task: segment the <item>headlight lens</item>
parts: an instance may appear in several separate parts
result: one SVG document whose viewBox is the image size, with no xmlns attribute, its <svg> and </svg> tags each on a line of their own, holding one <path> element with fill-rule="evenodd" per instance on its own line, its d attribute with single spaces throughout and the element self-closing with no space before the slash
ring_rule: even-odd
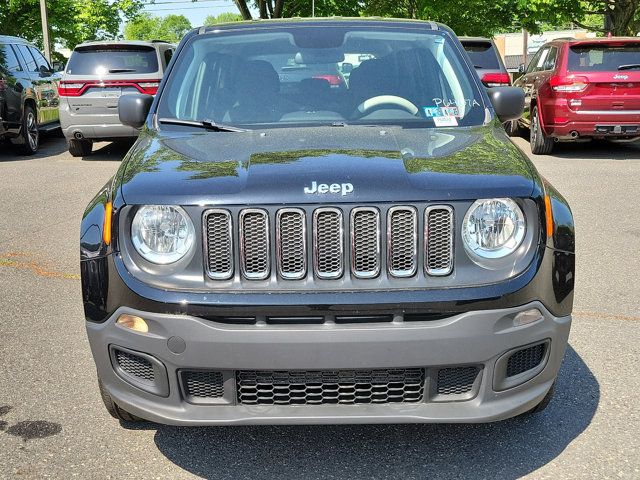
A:
<svg viewBox="0 0 640 480">
<path fill-rule="evenodd" d="M 462 234 L 465 246 L 470 254 L 483 258 L 494 259 L 505 257 L 516 250 L 522 242 L 525 236 L 526 225 L 523 213 L 519 206 L 512 200 L 508 198 L 497 198 L 495 199 L 484 199 L 476 201 L 468 210 L 463 221 Z"/>
<path fill-rule="evenodd" d="M 177 206 L 149 205 L 139 209 L 134 217 L 131 228 L 132 241 L 135 248 L 141 256 L 152 263 L 165 265 L 178 261 L 188 253 L 193 245 L 195 233 L 192 221 L 183 209 Z"/>
</svg>

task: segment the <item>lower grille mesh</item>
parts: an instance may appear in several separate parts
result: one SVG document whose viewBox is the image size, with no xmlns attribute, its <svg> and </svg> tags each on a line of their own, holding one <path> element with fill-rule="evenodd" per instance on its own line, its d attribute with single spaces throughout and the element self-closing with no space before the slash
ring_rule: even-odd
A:
<svg viewBox="0 0 640 480">
<path fill-rule="evenodd" d="M 508 360 L 506 377 L 511 377 L 537 367 L 543 360 L 545 354 L 546 344 L 542 343 L 518 351 L 511 355 Z"/>
<path fill-rule="evenodd" d="M 461 395 L 472 391 L 474 384 L 480 369 L 474 366 L 466 367 L 443 368 L 438 371 L 437 384 L 437 393 L 440 395 Z"/>
<path fill-rule="evenodd" d="M 236 371 L 236 382 L 238 403 L 249 405 L 369 404 L 374 404 L 409 402 L 418 402 L 422 400 L 425 380 L 424 370 L 419 368 L 400 369 L 352 370 L 302 371 Z"/>
<path fill-rule="evenodd" d="M 217 398 L 221 398 L 224 393 L 223 373 L 216 371 L 184 371 L 182 374 L 182 382 L 184 393 L 187 398 L 196 400 Z"/>
<path fill-rule="evenodd" d="M 147 381 L 148 382 L 154 382 L 154 372 L 152 364 L 147 359 L 121 350 L 116 350 L 115 355 L 118 366 L 127 374 L 138 379 Z"/>
</svg>

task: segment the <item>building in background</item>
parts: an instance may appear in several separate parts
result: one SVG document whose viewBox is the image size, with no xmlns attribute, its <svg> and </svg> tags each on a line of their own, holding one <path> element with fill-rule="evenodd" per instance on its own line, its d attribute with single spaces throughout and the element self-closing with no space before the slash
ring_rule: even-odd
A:
<svg viewBox="0 0 640 480">
<path fill-rule="evenodd" d="M 506 67 L 509 72 L 517 72 L 519 67 L 523 62 L 524 36 L 522 32 L 515 33 L 499 34 L 494 37 L 494 41 L 499 52 L 502 57 Z M 545 32 L 538 35 L 529 35 L 527 43 L 527 58 L 526 65 L 539 48 L 546 43 L 557 38 L 594 38 L 597 34 L 581 29 L 563 30 Z"/>
</svg>

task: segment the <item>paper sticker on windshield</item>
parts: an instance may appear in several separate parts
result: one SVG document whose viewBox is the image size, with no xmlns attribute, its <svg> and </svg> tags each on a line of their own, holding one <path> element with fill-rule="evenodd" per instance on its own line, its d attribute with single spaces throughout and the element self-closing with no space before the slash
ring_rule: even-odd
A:
<svg viewBox="0 0 640 480">
<path fill-rule="evenodd" d="M 459 117 L 459 111 L 458 107 L 454 106 L 448 107 L 423 107 L 424 113 L 427 118 L 450 117 Z"/>
<path fill-rule="evenodd" d="M 457 118 L 454 116 L 441 116 L 439 117 L 433 117 L 434 124 L 438 127 L 453 126 L 457 126 L 458 124 Z"/>
</svg>

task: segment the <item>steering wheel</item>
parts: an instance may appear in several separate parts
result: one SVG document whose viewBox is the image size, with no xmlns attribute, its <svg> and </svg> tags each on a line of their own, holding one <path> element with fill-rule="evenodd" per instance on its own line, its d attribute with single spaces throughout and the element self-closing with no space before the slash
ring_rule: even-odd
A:
<svg viewBox="0 0 640 480">
<path fill-rule="evenodd" d="M 419 111 L 418 107 L 408 100 L 402 97 L 391 95 L 381 95 L 379 96 L 371 97 L 358 105 L 357 110 L 361 115 L 366 115 L 371 111 L 384 105 L 389 105 L 402 108 L 411 114 L 416 115 Z"/>
</svg>

